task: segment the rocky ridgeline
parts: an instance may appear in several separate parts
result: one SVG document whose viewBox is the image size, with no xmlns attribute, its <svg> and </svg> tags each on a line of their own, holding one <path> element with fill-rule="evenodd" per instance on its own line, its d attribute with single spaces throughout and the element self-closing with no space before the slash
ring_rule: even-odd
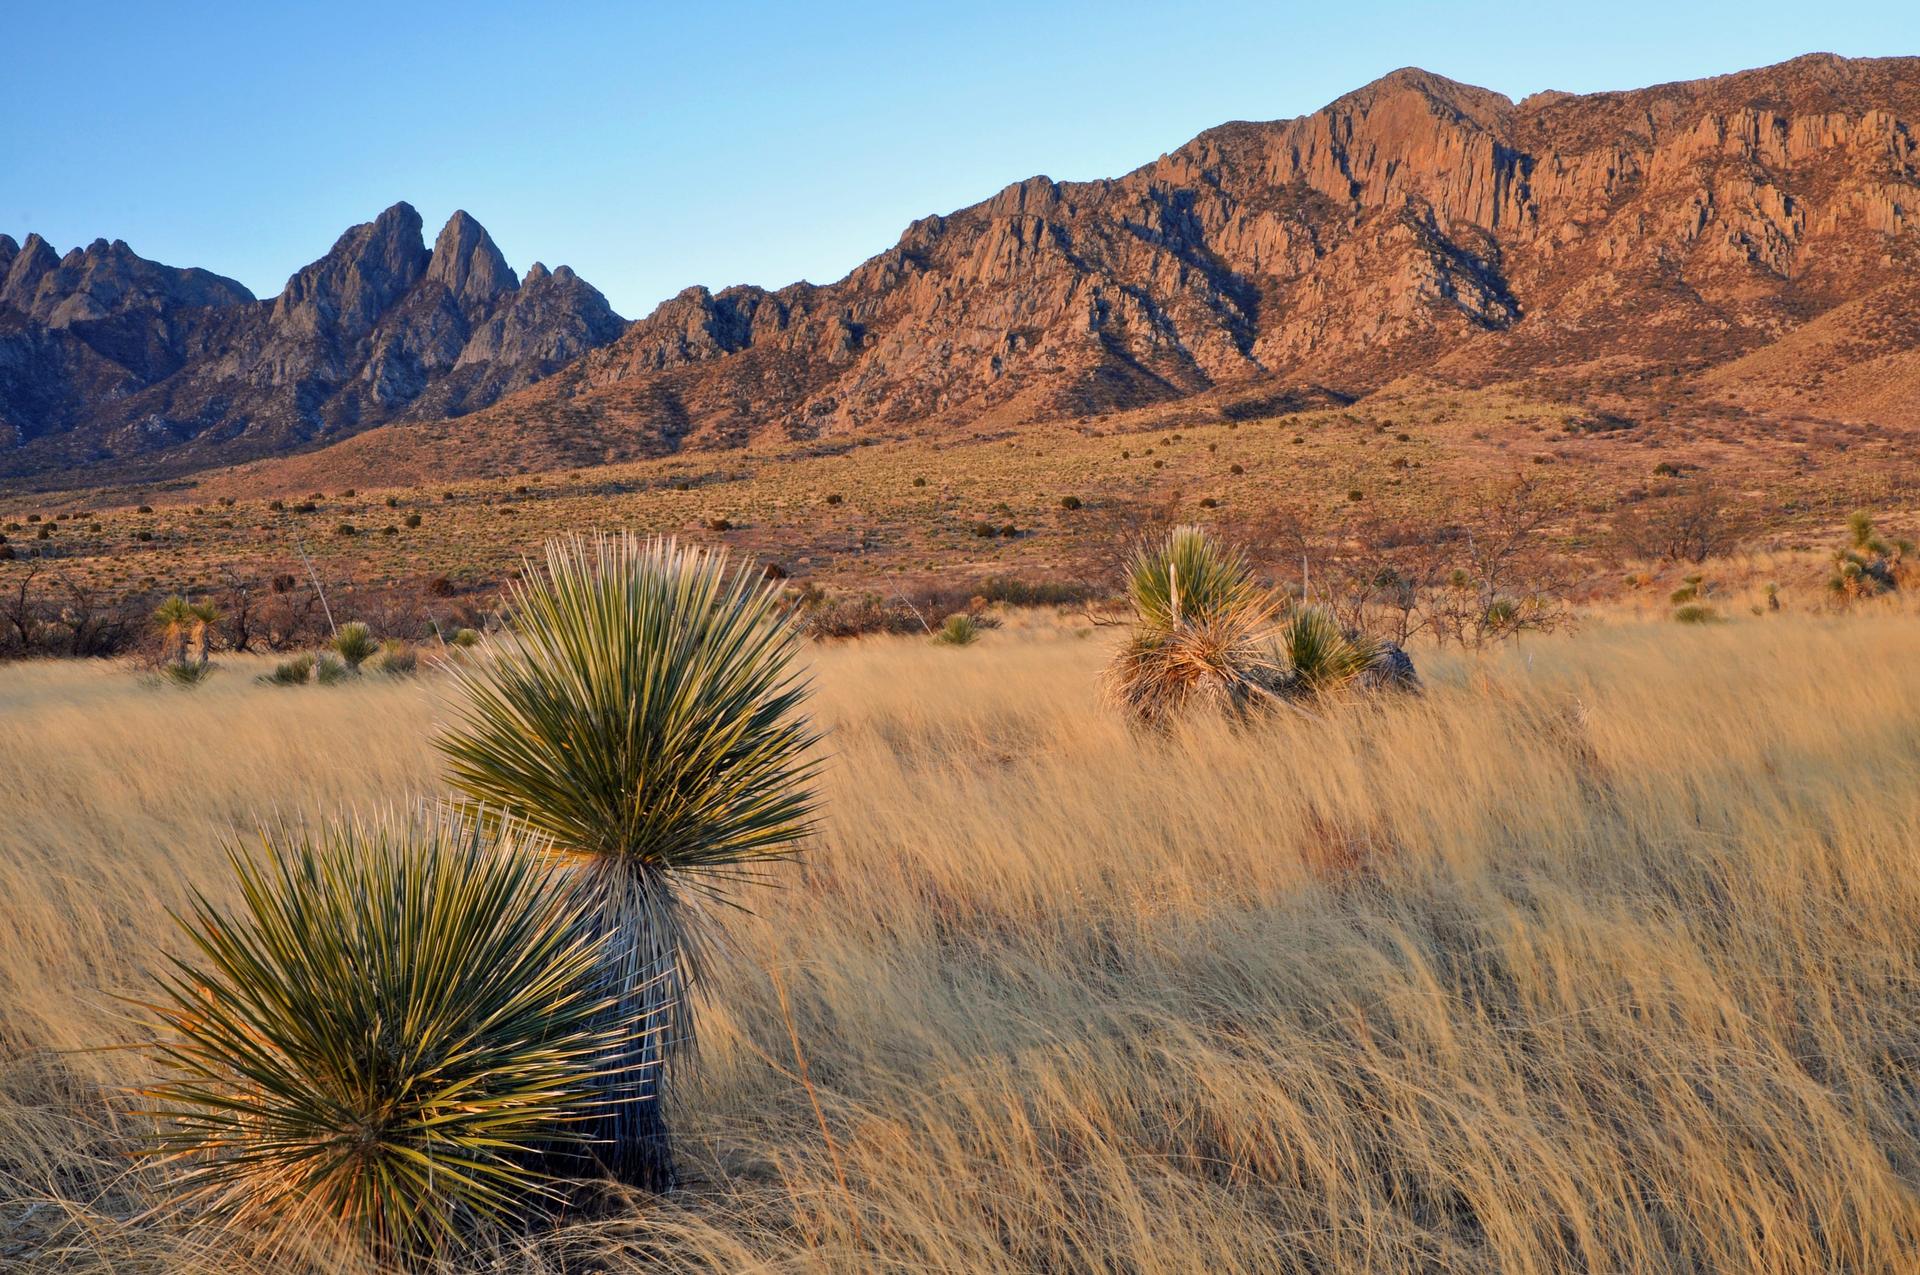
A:
<svg viewBox="0 0 1920 1275">
<path fill-rule="evenodd" d="M 86 464 L 127 466 L 145 461 L 177 469 L 293 450 L 388 421 L 448 417 L 482 407 L 615 338 L 625 326 L 599 293 L 568 269 L 536 265 L 520 280 L 479 222 L 457 211 L 428 249 L 417 211 L 401 202 L 342 235 L 326 255 L 296 273 L 276 299 L 259 302 L 237 282 L 200 270 L 170 268 L 141 258 L 124 243 L 100 241 L 60 256 L 37 234 L 20 243 L 0 235 L 0 473 L 19 474 Z"/>
<path fill-rule="evenodd" d="M 549 388 L 551 396 L 597 398 L 620 425 L 724 443 L 772 429 L 799 436 L 935 418 L 1035 419 L 1133 406 L 1261 379 L 1361 393 L 1409 371 L 1469 385 L 1523 375 L 1702 369 L 1748 353 L 1837 305 L 1913 279 L 1920 270 L 1920 59 L 1853 60 L 1818 54 L 1763 70 L 1624 93 L 1537 95 L 1521 102 L 1416 70 L 1399 71 L 1299 120 L 1224 125 L 1121 179 L 1078 184 L 1031 178 L 967 209 L 914 223 L 897 244 L 828 287 L 688 289 Z"/>
</svg>

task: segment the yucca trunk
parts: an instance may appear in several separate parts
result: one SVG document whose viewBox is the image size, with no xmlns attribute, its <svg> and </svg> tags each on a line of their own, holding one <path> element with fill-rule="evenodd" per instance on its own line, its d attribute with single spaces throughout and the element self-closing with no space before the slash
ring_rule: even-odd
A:
<svg viewBox="0 0 1920 1275">
<path fill-rule="evenodd" d="M 687 1011 L 691 980 L 681 903 L 657 870 L 617 862 L 592 861 L 582 871 L 583 892 L 591 910 L 596 937 L 607 936 L 603 994 L 614 1003 L 608 1012 L 610 1022 L 635 1025 L 635 1034 L 611 1047 L 605 1062 L 607 1102 L 589 1137 L 592 1156 L 606 1173 L 625 1184 L 656 1192 L 671 1190 L 677 1181 L 664 1107 L 672 1058 L 690 1045 L 692 1016 Z"/>
</svg>

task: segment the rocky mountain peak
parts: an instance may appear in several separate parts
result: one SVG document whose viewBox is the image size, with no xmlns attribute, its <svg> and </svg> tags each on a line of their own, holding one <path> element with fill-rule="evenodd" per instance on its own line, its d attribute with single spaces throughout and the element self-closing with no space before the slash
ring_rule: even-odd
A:
<svg viewBox="0 0 1920 1275">
<path fill-rule="evenodd" d="M 518 289 L 519 280 L 483 226 L 463 209 L 452 215 L 435 241 L 426 277 L 442 284 L 464 306 L 485 306 L 502 293 Z"/>
<path fill-rule="evenodd" d="M 316 336 L 324 334 L 351 341 L 369 334 L 381 316 L 427 272 L 430 256 L 422 238 L 423 221 L 413 207 L 402 200 L 385 210 L 374 221 L 354 226 L 342 235 L 325 256 L 294 274 L 274 304 L 275 323 Z"/>
<path fill-rule="evenodd" d="M 393 420 L 451 417 L 486 406 L 618 336 L 625 325 L 597 291 L 566 269 L 533 272 L 524 287 L 482 225 L 464 210 L 452 215 L 429 251 L 418 211 L 402 201 L 341 235 L 326 254 L 294 273 L 278 297 L 262 304 L 236 282 L 199 269 L 176 269 L 143 259 L 122 240 L 98 239 L 61 257 L 38 235 L 0 245 L 0 475 L 57 469 L 89 461 L 190 469 L 196 457 L 230 459 L 295 449 Z"/>
<path fill-rule="evenodd" d="M 24 311 L 29 308 L 43 278 L 59 266 L 60 258 L 38 233 L 29 233 L 14 256 L 7 272 L 4 283 L 0 283 L 0 304 Z"/>
</svg>

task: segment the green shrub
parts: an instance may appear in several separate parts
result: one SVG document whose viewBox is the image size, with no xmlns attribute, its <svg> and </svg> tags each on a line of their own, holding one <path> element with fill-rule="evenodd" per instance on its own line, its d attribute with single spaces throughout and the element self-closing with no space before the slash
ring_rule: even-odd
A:
<svg viewBox="0 0 1920 1275">
<path fill-rule="evenodd" d="M 980 626 L 971 615 L 961 612 L 948 616 L 934 636 L 935 643 L 951 646 L 967 646 L 978 640 L 981 630 Z"/>
<path fill-rule="evenodd" d="M 780 585 L 718 551 L 625 535 L 550 541 L 544 569 L 508 586 L 509 637 L 488 660 L 457 663 L 452 670 L 466 696 L 455 726 L 439 738 L 452 787 L 487 809 L 522 821 L 552 840 L 593 902 L 596 926 L 614 936 L 607 973 L 624 1008 L 664 1028 L 677 1049 L 692 1037 L 692 988 L 712 939 L 698 905 L 794 850 L 813 827 L 816 732 L 801 710 L 810 689 L 797 663 L 801 639 L 780 606 Z M 619 1086 L 598 1129 L 607 1169 L 628 1182 L 659 1190 L 674 1180 L 665 1120 L 652 1095 L 668 1059 L 650 1039 L 620 1053 L 609 1082 Z"/>
<path fill-rule="evenodd" d="M 1677 607 L 1673 613 L 1673 620 L 1683 624 L 1708 624 L 1720 622 L 1721 618 L 1713 606 L 1697 602 L 1692 602 Z"/>
<path fill-rule="evenodd" d="M 185 688 L 196 687 L 207 679 L 214 670 L 214 665 L 204 662 L 165 663 L 161 668 L 161 675 L 170 683 Z"/>
<path fill-rule="evenodd" d="M 305 685 L 312 679 L 315 667 L 315 656 L 310 653 L 303 653 L 276 664 L 272 671 L 261 676 L 260 682 L 275 685 Z"/>
<path fill-rule="evenodd" d="M 414 647 L 405 641 L 394 639 L 382 643 L 379 652 L 368 661 L 367 668 L 384 675 L 397 677 L 413 675 L 417 670 L 418 654 Z"/>
<path fill-rule="evenodd" d="M 145 1092 L 160 1128 L 150 1154 L 175 1172 L 181 1200 L 230 1228 L 338 1228 L 384 1263 L 415 1263 L 526 1214 L 528 1204 L 558 1194 L 535 1157 L 579 1146 L 602 1094 L 601 1058 L 625 1023 L 613 1022 L 597 976 L 606 940 L 589 937 L 579 903 L 510 838 L 418 820 L 393 833 L 334 823 L 313 834 L 268 835 L 258 857 L 232 852 L 241 903 L 229 914 L 199 896 L 182 923 L 198 958 L 172 959 L 156 1012 L 164 1031 L 154 1054 L 166 1077 Z"/>
<path fill-rule="evenodd" d="M 320 685 L 335 685 L 351 677 L 354 673 L 345 662 L 332 653 L 322 653 L 316 658 L 313 670 L 314 681 Z"/>
</svg>

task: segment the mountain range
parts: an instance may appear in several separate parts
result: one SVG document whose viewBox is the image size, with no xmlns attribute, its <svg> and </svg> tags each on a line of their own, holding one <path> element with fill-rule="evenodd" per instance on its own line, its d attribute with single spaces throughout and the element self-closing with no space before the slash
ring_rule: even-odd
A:
<svg viewBox="0 0 1920 1275">
<path fill-rule="evenodd" d="M 324 256 L 293 274 L 278 297 L 262 302 L 235 281 L 198 269 L 178 269 L 147 261 L 118 239 L 59 254 L 39 235 L 0 236 L 0 473 L 21 475 L 45 471 L 175 471 L 306 449 L 388 421 L 456 416 L 493 402 L 617 337 L 626 325 L 599 293 L 565 266 L 551 271 L 537 262 L 521 280 L 481 225 L 464 211 L 455 213 L 428 249 L 417 211 L 399 202 L 370 222 L 348 229 Z"/>
<path fill-rule="evenodd" d="M 1898 426 L 1920 415 L 1920 58 L 1856 59 L 1817 54 L 1760 70 L 1623 92 L 1509 98 L 1420 70 L 1399 70 L 1301 119 L 1223 125 L 1123 177 L 1093 182 L 1019 181 L 976 205 L 912 223 L 897 243 L 834 284 L 687 290 L 630 325 L 565 269 L 517 280 L 479 224 L 458 213 L 428 251 L 415 212 L 403 203 L 351 231 L 270 303 L 209 272 L 161 267 L 103 241 L 60 258 L 40 239 L 0 244 L 0 475 L 175 472 L 328 445 L 456 469 L 470 456 L 509 456 L 528 467 L 583 464 L 685 448 L 1078 418 L 1179 400 L 1282 409 L 1288 402 L 1354 399 L 1413 376 L 1445 387 L 1524 383 L 1532 392 L 1598 402 L 1644 397 Z"/>
</svg>

